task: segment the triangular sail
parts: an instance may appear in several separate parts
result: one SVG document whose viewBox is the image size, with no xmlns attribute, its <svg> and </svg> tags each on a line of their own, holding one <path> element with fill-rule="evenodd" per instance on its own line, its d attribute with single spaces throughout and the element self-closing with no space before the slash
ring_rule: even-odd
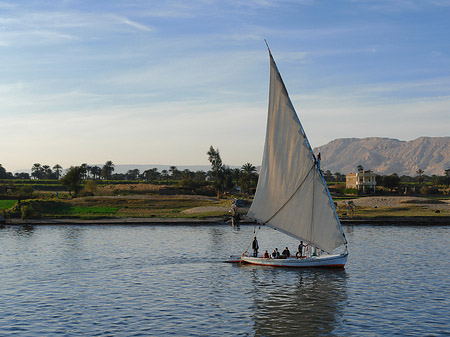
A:
<svg viewBox="0 0 450 337">
<path fill-rule="evenodd" d="M 260 175 L 254 200 L 249 211 L 248 216 L 259 222 L 269 225 L 300 240 L 307 241 L 325 251 L 329 252 L 346 243 L 341 226 L 325 183 L 318 170 L 316 160 L 288 94 L 280 74 L 270 52 L 270 85 L 268 115 L 265 145 Z"/>
</svg>

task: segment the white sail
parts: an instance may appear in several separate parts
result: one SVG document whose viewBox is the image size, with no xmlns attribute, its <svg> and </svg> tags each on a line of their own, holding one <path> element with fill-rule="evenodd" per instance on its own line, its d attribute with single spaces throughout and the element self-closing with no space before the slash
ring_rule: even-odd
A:
<svg viewBox="0 0 450 337">
<path fill-rule="evenodd" d="M 329 252 L 346 243 L 344 234 L 325 183 L 318 170 L 316 160 L 275 63 L 269 51 L 270 59 L 270 85 L 268 115 L 265 144 L 262 165 L 255 198 L 249 211 L 248 216 L 259 222 L 269 225 L 300 240 L 306 241 L 325 251 Z"/>
</svg>

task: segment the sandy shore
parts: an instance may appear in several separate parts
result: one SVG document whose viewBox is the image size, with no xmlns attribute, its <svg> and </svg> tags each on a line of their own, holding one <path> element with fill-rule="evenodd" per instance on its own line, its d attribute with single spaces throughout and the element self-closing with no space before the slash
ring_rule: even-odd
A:
<svg viewBox="0 0 450 337">
<path fill-rule="evenodd" d="M 450 200 L 442 201 L 439 203 L 434 203 L 428 199 L 418 197 L 404 196 L 406 197 L 390 196 L 376 196 L 372 197 L 368 197 L 352 199 L 351 200 L 355 205 L 357 207 L 398 207 L 405 206 L 405 204 L 412 204 L 419 205 L 433 209 L 450 210 Z M 343 204 L 345 203 L 339 200 L 338 204 Z"/>
</svg>

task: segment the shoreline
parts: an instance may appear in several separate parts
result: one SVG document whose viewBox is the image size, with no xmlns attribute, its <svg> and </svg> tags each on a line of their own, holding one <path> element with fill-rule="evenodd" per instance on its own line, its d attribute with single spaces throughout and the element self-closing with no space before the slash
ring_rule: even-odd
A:
<svg viewBox="0 0 450 337">
<path fill-rule="evenodd" d="M 103 218 L 90 220 L 69 218 L 53 219 L 11 219 L 0 226 L 42 225 L 201 225 L 208 224 L 227 225 L 231 226 L 230 220 L 219 217 L 212 217 L 203 219 L 177 218 Z M 339 220 L 343 226 L 365 225 L 382 226 L 450 226 L 450 217 L 442 217 L 403 217 L 357 218 L 343 218 Z M 240 225 L 254 225 L 254 221 L 241 221 Z"/>
</svg>

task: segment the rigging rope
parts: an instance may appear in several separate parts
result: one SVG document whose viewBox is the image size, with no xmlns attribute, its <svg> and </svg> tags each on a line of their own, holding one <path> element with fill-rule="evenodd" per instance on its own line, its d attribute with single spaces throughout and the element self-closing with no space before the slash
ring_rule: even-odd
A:
<svg viewBox="0 0 450 337">
<path fill-rule="evenodd" d="M 253 233 L 256 238 L 257 234 L 261 228 L 261 224 L 257 225 L 259 226 L 257 231 L 255 230 L 256 228 L 256 224 L 254 227 Z M 243 251 L 242 256 L 247 253 L 248 253 L 248 249 L 249 249 L 253 242 L 253 240 L 248 246 L 244 252 Z"/>
</svg>

